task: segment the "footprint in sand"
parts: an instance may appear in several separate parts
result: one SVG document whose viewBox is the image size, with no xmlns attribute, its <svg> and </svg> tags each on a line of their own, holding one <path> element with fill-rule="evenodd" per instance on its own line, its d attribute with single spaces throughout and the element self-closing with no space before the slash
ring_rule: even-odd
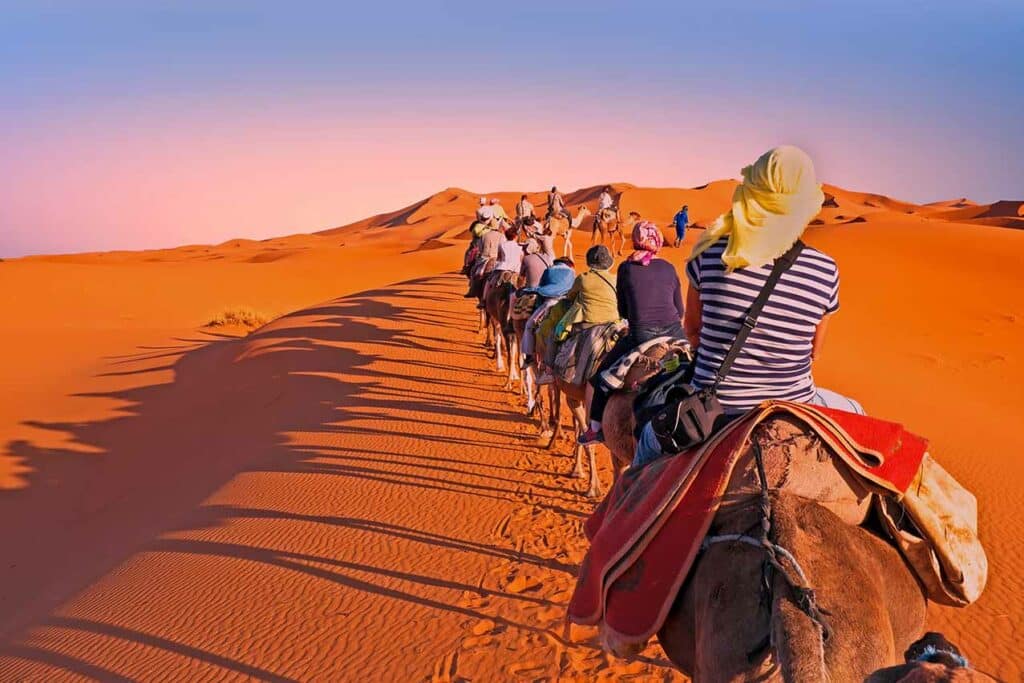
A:
<svg viewBox="0 0 1024 683">
<path fill-rule="evenodd" d="M 525 574 L 518 574 L 504 587 L 509 593 L 520 594 L 530 591 L 534 591 L 538 589 L 542 586 L 542 582 L 536 578 L 530 577 Z"/>
</svg>

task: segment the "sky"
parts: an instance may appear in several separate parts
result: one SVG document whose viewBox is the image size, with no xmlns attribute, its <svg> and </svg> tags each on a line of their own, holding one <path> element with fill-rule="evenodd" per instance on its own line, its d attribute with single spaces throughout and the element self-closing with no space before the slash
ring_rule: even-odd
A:
<svg viewBox="0 0 1024 683">
<path fill-rule="evenodd" d="M 775 144 L 796 144 L 810 152 L 822 181 L 920 202 L 966 196 L 978 201 L 1024 198 L 1024 3 L 1017 0 L 808 2 L 604 1 L 416 2 L 106 1 L 0 1 L 0 255 L 162 247 L 316 231 L 403 207 L 449 186 L 475 191 L 567 189 L 607 182 L 685 188 L 732 176 Z"/>
</svg>

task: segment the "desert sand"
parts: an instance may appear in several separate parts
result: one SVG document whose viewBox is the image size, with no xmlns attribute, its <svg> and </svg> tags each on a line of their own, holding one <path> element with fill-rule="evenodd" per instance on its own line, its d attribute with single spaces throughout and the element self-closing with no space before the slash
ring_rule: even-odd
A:
<svg viewBox="0 0 1024 683">
<path fill-rule="evenodd" d="M 503 391 L 476 334 L 475 315 L 456 274 L 477 195 L 452 187 L 405 209 L 318 234 L 154 251 L 35 257 L 0 261 L 3 396 L 0 405 L 0 680 L 543 680 L 577 678 L 679 680 L 655 644 L 633 661 L 602 653 L 591 631 L 576 629 L 563 640 L 563 614 L 585 546 L 580 524 L 592 507 L 569 472 L 568 442 L 554 454 L 539 450 L 517 396 Z M 1024 233 L 1021 201 L 979 205 L 962 198 L 924 206 L 826 185 L 828 201 L 805 239 L 836 257 L 842 275 L 841 308 L 815 372 L 819 383 L 858 398 L 872 414 L 901 422 L 931 440 L 931 453 L 979 498 L 981 534 L 990 558 L 990 582 L 980 602 L 962 610 L 932 607 L 929 626 L 945 632 L 978 666 L 1011 681 L 1024 677 L 1017 646 L 1024 601 L 1024 568 L 1016 562 L 1024 529 L 1020 417 L 1024 407 Z M 727 208 L 734 181 L 717 181 L 696 189 L 649 189 L 617 184 L 622 206 L 666 225 L 684 201 L 695 224 L 704 225 Z M 259 329 L 204 326 L 229 308 L 248 307 L 273 320 Z M 567 194 L 569 205 L 596 204 L 598 187 Z M 680 268 L 699 230 L 691 230 L 682 249 L 663 253 Z M 519 192 L 495 194 L 509 211 Z M 606 454 L 601 454 L 603 485 L 612 479 Z M 580 255 L 590 240 L 575 239 Z"/>
</svg>

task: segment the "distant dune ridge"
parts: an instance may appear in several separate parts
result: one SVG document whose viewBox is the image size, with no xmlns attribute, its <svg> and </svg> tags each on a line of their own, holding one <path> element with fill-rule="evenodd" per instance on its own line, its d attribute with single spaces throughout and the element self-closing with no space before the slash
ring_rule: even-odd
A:
<svg viewBox="0 0 1024 683">
<path fill-rule="evenodd" d="M 515 395 L 502 391 L 475 334 L 475 315 L 457 271 L 480 193 L 450 187 L 406 207 L 322 232 L 158 250 L 27 257 L 0 262 L 0 291 L 7 295 L 0 328 L 5 350 L 0 360 L 0 545 L 0 680 L 133 680 L 243 677 L 264 680 L 425 680 L 474 680 L 623 678 L 678 680 L 653 646 L 643 659 L 617 660 L 586 644 L 566 647 L 559 636 L 574 572 L 586 545 L 579 522 L 591 509 L 567 477 L 566 457 L 537 451 Z M 991 563 L 989 586 L 979 602 L 964 610 L 931 606 L 928 627 L 945 633 L 978 666 L 1007 680 L 1024 680 L 1017 622 L 1024 611 L 1024 568 L 1018 560 L 1024 525 L 1024 435 L 1019 427 L 1024 405 L 1024 219 L 1020 200 L 981 205 L 961 198 L 921 205 L 825 184 L 826 201 L 804 238 L 836 259 L 841 273 L 840 307 L 814 370 L 817 383 L 857 398 L 871 414 L 898 421 L 929 439 L 931 453 L 979 498 L 980 532 Z M 718 180 L 692 189 L 659 189 L 612 183 L 624 211 L 635 210 L 665 228 L 684 202 L 698 228 L 728 209 L 736 181 Z M 563 190 L 571 210 L 596 204 L 600 186 Z M 680 274 L 700 228 L 679 248 L 661 252 Z M 522 192 L 495 192 L 509 214 Z M 575 240 L 578 260 L 590 243 L 587 224 Z M 527 194 L 543 214 L 546 190 Z M 274 315 L 269 324 L 233 306 Z M 603 484 L 611 481 L 606 456 L 601 456 Z"/>
<path fill-rule="evenodd" d="M 1024 201 L 1002 201 L 982 205 L 963 198 L 921 205 L 894 199 L 884 195 L 847 190 L 834 185 L 824 184 L 826 199 L 815 225 L 860 223 L 901 214 L 929 220 L 1024 229 Z M 481 194 L 459 188 L 448 188 L 400 210 L 377 215 L 348 225 L 322 231 L 318 235 L 346 235 L 361 233 L 370 236 L 389 228 L 412 228 L 414 235 L 425 243 L 432 240 L 465 237 L 450 221 L 459 220 L 467 223 L 472 219 L 480 197 L 498 198 L 511 216 L 513 206 L 523 193 L 508 191 Z M 702 227 L 727 210 L 737 180 L 716 180 L 695 188 L 644 188 L 625 183 L 610 183 L 623 211 L 637 210 L 646 218 L 666 226 L 683 204 L 688 204 L 690 218 L 695 227 Z M 593 212 L 603 184 L 562 192 L 571 210 L 585 204 Z M 526 193 L 539 216 L 545 212 L 547 190 Z"/>
</svg>

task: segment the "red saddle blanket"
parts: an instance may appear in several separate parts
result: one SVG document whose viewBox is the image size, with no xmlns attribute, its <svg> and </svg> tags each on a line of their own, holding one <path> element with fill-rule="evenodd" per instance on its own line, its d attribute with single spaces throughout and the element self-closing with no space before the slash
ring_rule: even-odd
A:
<svg viewBox="0 0 1024 683">
<path fill-rule="evenodd" d="M 911 483 L 920 466 L 928 442 L 906 431 L 901 425 L 842 411 L 789 402 L 769 401 L 735 421 L 697 449 L 670 457 L 660 458 L 643 467 L 627 470 L 584 525 L 592 544 L 581 566 L 574 593 L 568 608 L 568 618 L 577 624 L 603 624 L 609 635 L 624 643 L 646 642 L 661 627 L 699 551 L 737 461 L 746 448 L 754 428 L 769 417 L 785 411 L 807 424 L 855 473 L 880 489 L 901 497 Z"/>
</svg>

